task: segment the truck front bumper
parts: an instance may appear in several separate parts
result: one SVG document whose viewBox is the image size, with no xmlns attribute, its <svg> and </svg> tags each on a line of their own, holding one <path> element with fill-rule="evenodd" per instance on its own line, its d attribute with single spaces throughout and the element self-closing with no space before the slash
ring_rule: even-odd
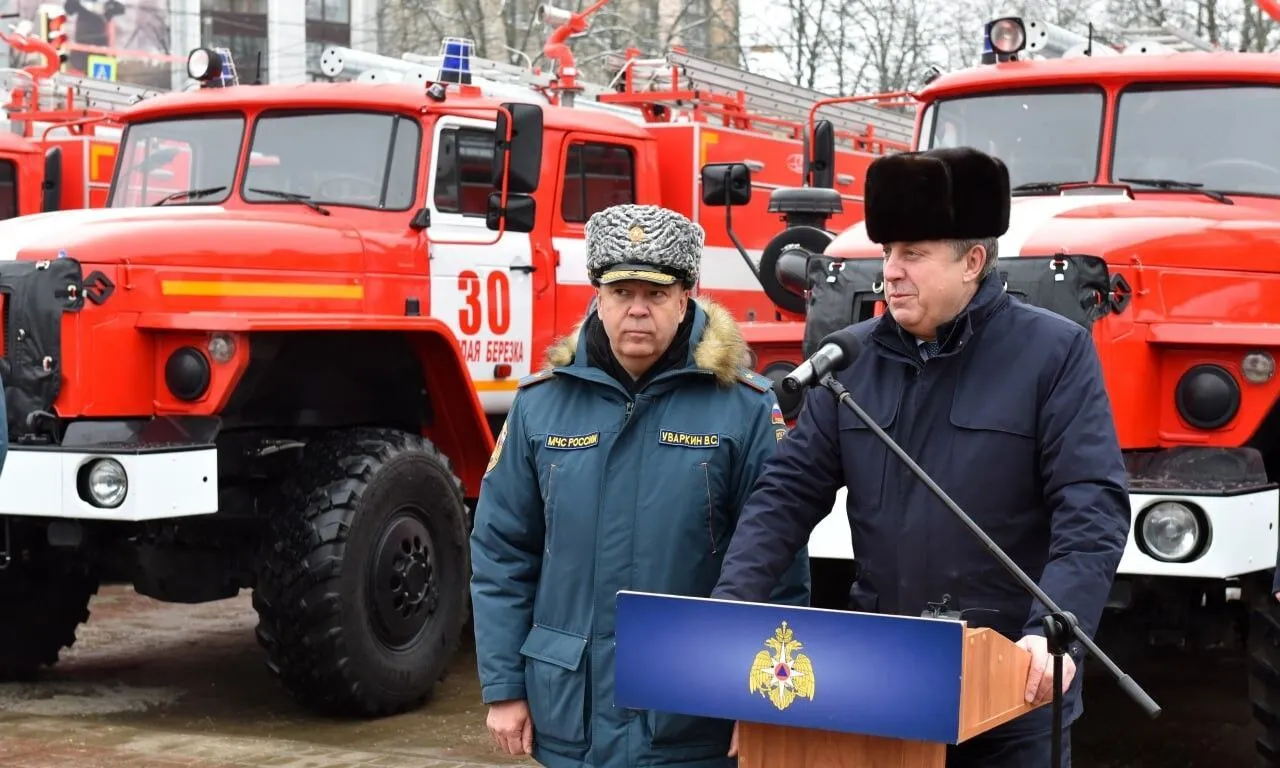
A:
<svg viewBox="0 0 1280 768">
<path fill-rule="evenodd" d="M 10 446 L 0 474 L 0 515 L 111 521 L 141 521 L 211 514 L 218 510 L 218 465 L 216 447 L 201 445 L 100 452 L 86 452 L 58 447 Z M 114 506 L 105 506 L 96 498 L 89 479 L 91 471 L 98 462 L 116 462 L 112 475 L 117 478 L 123 473 L 125 494 Z"/>
<path fill-rule="evenodd" d="M 1272 486 L 1224 493 L 1135 493 L 1130 495 L 1131 525 L 1125 549 L 1117 570 L 1118 575 L 1227 579 L 1274 568 L 1277 560 L 1280 491 Z M 1157 557 L 1153 548 L 1143 537 L 1145 516 L 1159 505 L 1170 503 L 1184 507 L 1197 521 L 1198 541 L 1191 554 L 1181 561 L 1169 561 Z M 814 530 L 809 541 L 809 555 L 815 559 L 854 559 L 846 508 L 846 492 L 842 488 L 837 494 L 832 513 L 825 517 Z"/>
</svg>

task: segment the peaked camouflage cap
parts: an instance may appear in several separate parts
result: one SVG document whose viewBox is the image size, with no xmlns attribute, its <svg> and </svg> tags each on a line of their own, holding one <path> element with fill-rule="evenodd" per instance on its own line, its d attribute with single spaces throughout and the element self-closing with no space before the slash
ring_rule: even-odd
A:
<svg viewBox="0 0 1280 768">
<path fill-rule="evenodd" d="M 593 284 L 598 285 L 627 280 L 643 280 L 662 285 L 670 285 L 678 281 L 691 288 L 697 282 L 705 237 L 703 228 L 678 212 L 655 205 L 621 204 L 604 209 L 592 215 L 585 226 L 588 274 Z"/>
</svg>

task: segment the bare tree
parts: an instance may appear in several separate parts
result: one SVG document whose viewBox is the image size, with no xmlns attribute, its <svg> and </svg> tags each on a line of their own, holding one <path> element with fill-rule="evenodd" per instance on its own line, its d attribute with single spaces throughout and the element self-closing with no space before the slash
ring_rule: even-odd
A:
<svg viewBox="0 0 1280 768">
<path fill-rule="evenodd" d="M 858 53 L 869 62 L 869 85 L 877 92 L 908 90 L 917 84 L 922 73 L 929 63 L 928 47 L 939 39 L 941 27 L 935 7 L 927 0 L 850 0 L 852 7 L 851 16 L 857 28 L 853 44 Z"/>
<path fill-rule="evenodd" d="M 1239 32 L 1239 51 L 1275 52 L 1280 50 L 1280 23 L 1266 15 L 1259 4 L 1247 1 L 1241 13 Z"/>
<path fill-rule="evenodd" d="M 425 52 L 437 47 L 444 36 L 458 34 L 463 21 L 448 9 L 444 9 L 438 0 L 386 0 L 378 4 L 376 15 L 378 35 L 378 51 L 385 55 L 398 57 L 407 52 Z"/>
<path fill-rule="evenodd" d="M 842 16 L 843 4 L 838 0 L 786 0 L 785 5 L 781 4 L 776 14 L 780 18 L 774 23 L 767 24 L 767 32 L 758 40 L 753 42 L 762 47 L 781 53 L 786 64 L 787 74 L 798 85 L 812 89 L 817 88 L 822 75 L 837 69 L 843 70 L 843 60 L 838 54 L 838 44 L 833 47 L 833 40 L 839 40 L 847 36 L 847 27 Z M 842 72 L 836 76 L 841 79 Z"/>
</svg>

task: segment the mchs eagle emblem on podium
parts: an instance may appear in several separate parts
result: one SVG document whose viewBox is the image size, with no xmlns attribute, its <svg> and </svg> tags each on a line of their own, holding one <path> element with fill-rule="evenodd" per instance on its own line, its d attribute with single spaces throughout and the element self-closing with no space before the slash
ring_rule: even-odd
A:
<svg viewBox="0 0 1280 768">
<path fill-rule="evenodd" d="M 812 665 L 807 655 L 796 652 L 804 646 L 795 640 L 793 631 L 784 620 L 775 631 L 774 636 L 765 640 L 765 644 L 770 650 L 762 650 L 757 653 L 751 669 L 749 683 L 751 693 L 757 693 L 770 700 L 777 709 L 783 710 L 790 706 L 797 697 L 813 700 L 815 688 L 815 680 Z"/>
</svg>

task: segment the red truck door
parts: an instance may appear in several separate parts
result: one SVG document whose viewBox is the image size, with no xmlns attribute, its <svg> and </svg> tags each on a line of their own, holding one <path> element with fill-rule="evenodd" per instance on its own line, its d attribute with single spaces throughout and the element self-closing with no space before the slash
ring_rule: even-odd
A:
<svg viewBox="0 0 1280 768">
<path fill-rule="evenodd" d="M 539 367 L 533 344 L 534 263 L 533 234 L 505 232 L 498 242 L 489 244 L 497 234 L 486 227 L 487 197 L 492 188 L 494 121 L 443 115 L 435 124 L 428 180 L 427 201 L 431 217 L 428 238 L 432 316 L 449 325 L 457 336 L 472 379 L 487 413 L 504 413 L 509 409 L 519 379 Z"/>
</svg>

